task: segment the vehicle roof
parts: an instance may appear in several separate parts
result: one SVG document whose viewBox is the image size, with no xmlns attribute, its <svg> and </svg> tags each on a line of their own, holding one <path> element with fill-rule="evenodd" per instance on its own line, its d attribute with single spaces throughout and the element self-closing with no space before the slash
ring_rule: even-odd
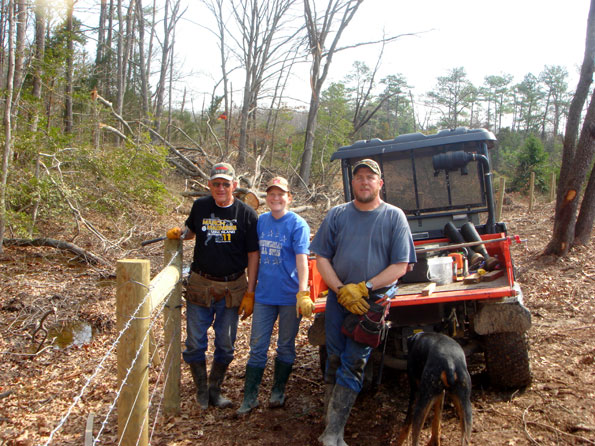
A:
<svg viewBox="0 0 595 446">
<path fill-rule="evenodd" d="M 420 132 L 401 135 L 391 140 L 384 141 L 377 138 L 369 140 L 360 140 L 349 146 L 340 147 L 337 151 L 332 154 L 331 161 L 335 159 L 346 159 L 377 155 L 414 149 L 419 149 L 427 147 L 478 141 L 484 141 L 488 144 L 488 148 L 492 148 L 496 139 L 492 132 L 485 129 L 469 129 L 465 127 L 458 127 L 460 128 L 442 130 L 432 135 L 425 135 Z"/>
</svg>

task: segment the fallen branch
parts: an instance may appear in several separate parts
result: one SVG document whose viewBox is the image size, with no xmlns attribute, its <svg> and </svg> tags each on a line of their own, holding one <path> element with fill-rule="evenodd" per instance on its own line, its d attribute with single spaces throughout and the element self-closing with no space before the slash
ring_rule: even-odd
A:
<svg viewBox="0 0 595 446">
<path fill-rule="evenodd" d="M 63 250 L 67 250 L 75 254 L 81 258 L 87 263 L 96 265 L 97 264 L 101 264 L 106 265 L 110 264 L 106 260 L 79 247 L 71 243 L 59 240 L 47 238 L 39 238 L 35 239 L 4 239 L 4 245 L 23 246 L 48 246 Z"/>
</svg>

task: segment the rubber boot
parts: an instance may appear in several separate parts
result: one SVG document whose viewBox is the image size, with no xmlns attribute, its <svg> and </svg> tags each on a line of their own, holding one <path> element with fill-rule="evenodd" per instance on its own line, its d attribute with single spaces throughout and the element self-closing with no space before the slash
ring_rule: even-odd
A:
<svg viewBox="0 0 595 446">
<path fill-rule="evenodd" d="M 264 368 L 255 367 L 248 365 L 246 367 L 244 391 L 243 401 L 240 407 L 237 411 L 237 415 L 244 415 L 249 413 L 254 408 L 258 406 L 258 391 L 262 378 L 264 372 Z"/>
<path fill-rule="evenodd" d="M 209 377 L 208 393 L 209 399 L 209 403 L 220 408 L 226 408 L 231 406 L 232 402 L 228 399 L 221 396 L 221 387 L 228 365 L 216 362 L 213 362 Z"/>
<path fill-rule="evenodd" d="M 328 424 L 328 410 L 329 402 L 331 398 L 335 386 L 334 382 L 333 384 L 326 383 L 325 386 L 324 404 L 323 407 L 323 416 L 325 424 L 325 425 Z"/>
<path fill-rule="evenodd" d="M 329 404 L 327 418 L 327 422 L 325 430 L 318 439 L 324 446 L 348 446 L 343 439 L 344 429 L 352 407 L 359 393 L 346 387 L 336 384 L 333 390 Z"/>
<path fill-rule="evenodd" d="M 276 359 L 275 358 L 274 380 L 268 407 L 274 408 L 283 407 L 285 400 L 285 387 L 292 370 L 293 364 L 289 364 Z"/>
<path fill-rule="evenodd" d="M 195 362 L 189 363 L 190 369 L 192 374 L 193 380 L 197 389 L 196 397 L 199 405 L 201 409 L 207 409 L 209 401 L 209 395 L 207 385 L 206 361 L 201 361 L 199 362 Z"/>
</svg>

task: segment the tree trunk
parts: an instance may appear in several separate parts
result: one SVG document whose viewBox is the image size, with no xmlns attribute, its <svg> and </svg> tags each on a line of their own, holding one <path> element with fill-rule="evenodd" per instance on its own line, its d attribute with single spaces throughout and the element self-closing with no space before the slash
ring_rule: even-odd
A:
<svg viewBox="0 0 595 446">
<path fill-rule="evenodd" d="M 595 101 L 593 96 L 588 108 L 577 147 L 575 142 L 580 122 L 581 111 L 588 94 L 591 83 L 595 65 L 595 0 L 591 0 L 590 8 L 587 25 L 585 52 L 579 80 L 569 111 L 566 128 L 559 181 L 557 191 L 556 210 L 552 238 L 543 252 L 547 254 L 566 255 L 574 242 L 577 219 L 578 199 L 593 156 L 595 132 Z M 586 230 L 584 225 L 588 222 L 588 216 L 581 218 L 581 239 L 583 239 Z"/>
<path fill-rule="evenodd" d="M 587 172 L 590 167 L 595 147 L 595 92 L 591 100 L 583 125 L 575 154 L 570 171 L 572 174 L 565 177 L 560 177 L 561 186 L 557 190 L 562 192 L 562 199 L 557 202 L 552 238 L 545 250 L 546 254 L 566 255 L 574 242 L 579 196 L 583 186 Z"/>
<path fill-rule="evenodd" d="M 25 55 L 26 33 L 28 14 L 28 7 L 25 0 L 17 0 L 16 5 L 15 17 L 16 21 L 16 44 L 13 88 L 13 100 L 15 103 L 13 108 L 17 109 L 19 98 L 24 76 L 24 69 L 23 64 Z"/>
<path fill-rule="evenodd" d="M 138 36 L 139 67 L 140 78 L 141 82 L 141 101 L 142 115 L 141 119 L 145 122 L 148 117 L 149 113 L 149 92 L 146 62 L 144 48 L 144 33 L 145 27 L 143 11 L 142 0 L 137 0 L 137 4 Z"/>
<path fill-rule="evenodd" d="M 0 254 L 3 253 L 3 244 L 6 225 L 6 190 L 9 167 L 12 149 L 12 136 L 11 131 L 12 123 L 11 121 L 14 73 L 15 57 L 14 39 L 15 29 L 14 2 L 9 1 L 7 5 L 8 35 L 8 60 L 4 115 L 3 114 L 4 134 L 4 150 L 2 168 L 2 175 L 0 181 Z"/>
<path fill-rule="evenodd" d="M 105 43 L 106 45 L 106 29 L 107 7 L 107 0 L 101 0 L 97 37 L 98 41 L 97 42 L 95 64 L 97 83 L 96 88 L 103 93 L 102 86 L 103 88 L 102 76 L 104 76 L 103 70 L 105 69 L 104 60 L 106 52 Z"/>
<path fill-rule="evenodd" d="M 337 50 L 337 46 L 343 32 L 353 17 L 363 0 L 331 0 L 326 8 L 324 17 L 317 19 L 315 4 L 310 5 L 311 0 L 304 0 L 304 12 L 309 48 L 312 58 L 310 85 L 312 90 L 308 120 L 299 174 L 304 184 L 309 185 L 313 152 L 316 121 L 320 103 L 320 95 L 334 55 Z M 334 19 L 335 14 L 342 12 L 342 16 L 339 22 L 332 42 L 329 48 L 325 48 L 325 42 L 331 31 L 336 24 Z M 323 23 L 322 27 L 318 28 L 321 21 Z"/>
<path fill-rule="evenodd" d="M 35 7 L 35 45 L 33 65 L 33 72 L 32 95 L 35 100 L 35 108 L 32 116 L 30 129 L 33 134 L 37 131 L 41 107 L 42 77 L 43 69 L 42 71 L 45 49 L 45 37 L 46 13 L 47 11 L 44 0 L 37 0 Z"/>
<path fill-rule="evenodd" d="M 595 217 L 595 164 L 591 171 L 590 178 L 585 191 L 575 227 L 575 237 L 573 245 L 586 245 L 589 243 L 592 233 Z"/>
<path fill-rule="evenodd" d="M 591 0 L 587 25 L 585 51 L 579 79 L 576 90 L 569 108 L 565 132 L 562 156 L 562 161 L 560 173 L 560 178 L 565 178 L 571 174 L 572 170 L 572 161 L 574 157 L 577 137 L 579 130 L 581 115 L 584 105 L 589 93 L 595 67 L 595 0 Z M 563 195 L 561 187 L 563 183 L 559 181 L 557 191 L 557 206 L 562 199 Z"/>
<path fill-rule="evenodd" d="M 156 97 L 156 101 L 154 113 L 154 127 L 159 134 L 160 132 L 160 122 L 163 110 L 165 89 L 167 75 L 167 71 L 169 59 L 169 40 L 170 36 L 169 29 L 169 20 L 170 0 L 165 0 L 163 24 L 164 32 L 164 38 L 162 48 L 160 74 L 159 80 L 157 86 Z"/>
<path fill-rule="evenodd" d="M 64 110 L 64 129 L 65 133 L 72 133 L 73 127 L 73 112 L 72 108 L 73 94 L 73 64 L 74 52 L 73 29 L 73 18 L 74 0 L 67 0 L 66 22 L 67 44 L 66 67 L 65 97 Z"/>
<path fill-rule="evenodd" d="M 301 178 L 306 185 L 309 185 L 309 182 L 311 169 L 316 128 L 317 122 L 317 115 L 319 110 L 320 102 L 319 96 L 312 91 L 307 121 L 304 148 L 301 161 L 299 174 Z"/>
</svg>

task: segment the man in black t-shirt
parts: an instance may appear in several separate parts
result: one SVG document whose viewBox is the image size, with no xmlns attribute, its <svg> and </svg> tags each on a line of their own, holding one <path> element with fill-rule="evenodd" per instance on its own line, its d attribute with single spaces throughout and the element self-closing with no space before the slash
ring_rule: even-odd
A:
<svg viewBox="0 0 595 446">
<path fill-rule="evenodd" d="M 210 404 L 219 407 L 229 407 L 232 401 L 221 396 L 221 387 L 227 368 L 233 357 L 239 314 L 244 319 L 252 314 L 259 258 L 259 250 L 256 226 L 257 214 L 253 209 L 241 201 L 234 198 L 233 193 L 237 186 L 233 167 L 225 162 L 213 166 L 208 184 L 212 196 L 197 199 L 193 204 L 190 214 L 185 223 L 185 233 L 182 239 L 187 240 L 196 238 L 192 265 L 185 296 L 187 303 L 187 328 L 186 349 L 183 353 L 184 360 L 189 364 L 197 390 L 197 401 L 203 410 Z M 212 325 L 215 333 L 215 350 L 210 373 L 207 380 L 206 353 L 208 345 L 207 331 Z M 168 231 L 168 238 L 180 238 L 182 232 L 178 227 Z"/>
</svg>

